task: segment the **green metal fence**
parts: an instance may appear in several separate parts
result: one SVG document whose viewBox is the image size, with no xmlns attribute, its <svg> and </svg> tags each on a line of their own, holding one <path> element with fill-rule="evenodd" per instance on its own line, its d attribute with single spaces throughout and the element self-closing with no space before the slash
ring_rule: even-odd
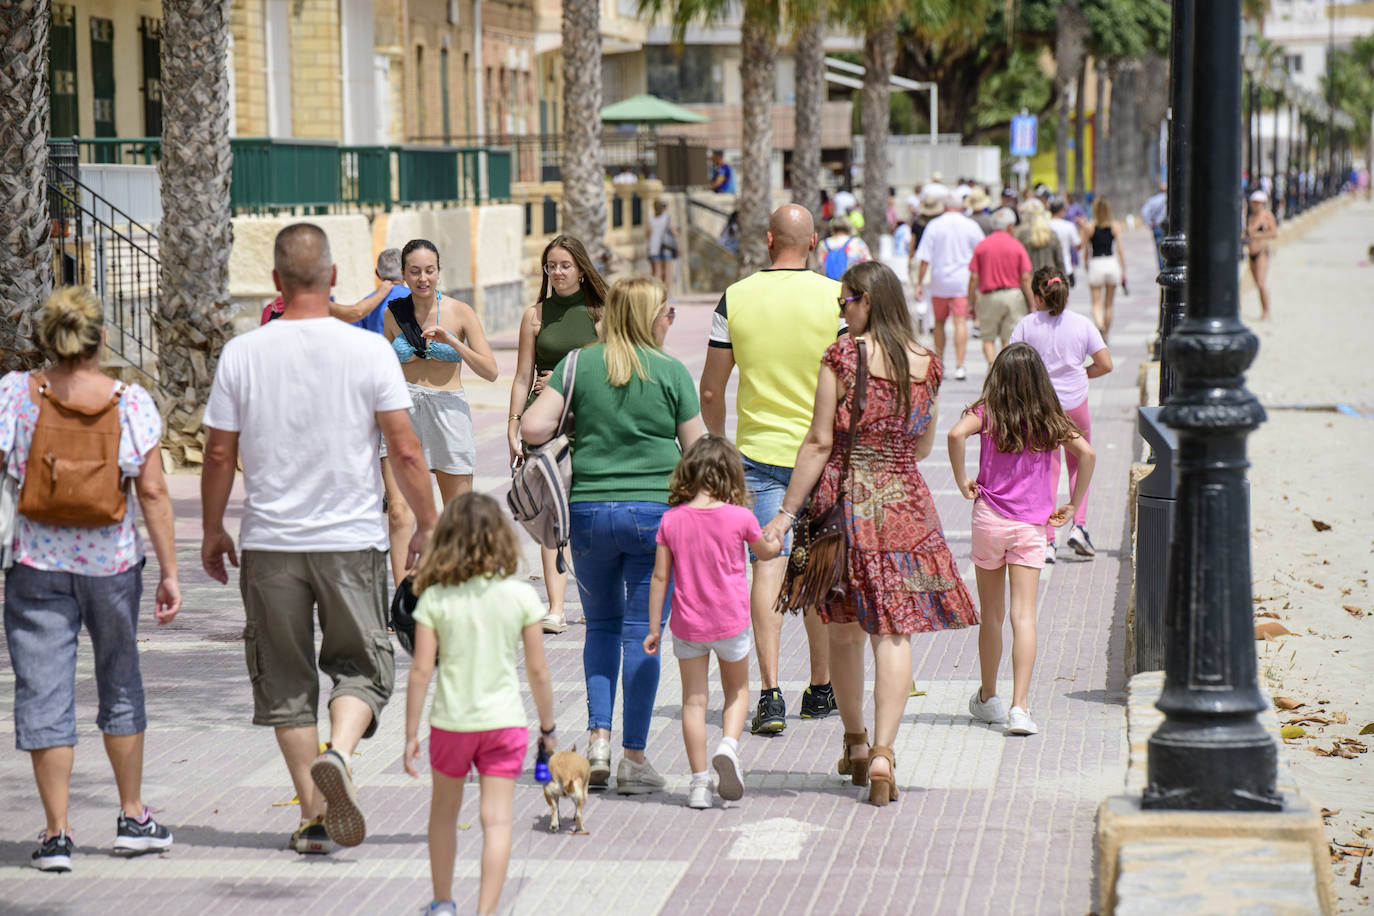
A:
<svg viewBox="0 0 1374 916">
<path fill-rule="evenodd" d="M 513 158 L 511 150 L 479 146 L 341 146 L 331 141 L 265 138 L 232 138 L 233 157 L 230 203 L 236 212 L 264 213 L 299 208 L 321 210 L 327 208 L 391 208 L 429 203 L 475 205 L 486 202 L 511 200 Z M 81 138 L 76 141 L 82 161 L 128 164 L 155 164 L 161 157 L 161 138 L 152 137 L 135 138 Z M 73 141 L 54 138 L 53 143 Z"/>
</svg>

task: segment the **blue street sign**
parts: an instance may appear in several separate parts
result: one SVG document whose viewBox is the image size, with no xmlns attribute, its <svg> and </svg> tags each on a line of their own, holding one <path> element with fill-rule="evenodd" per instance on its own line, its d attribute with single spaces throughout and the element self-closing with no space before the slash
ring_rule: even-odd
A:
<svg viewBox="0 0 1374 916">
<path fill-rule="evenodd" d="M 1037 117 L 1028 115 L 1018 115 L 1011 118 L 1010 143 L 1010 155 L 1016 157 L 1031 157 L 1036 155 L 1037 149 Z"/>
</svg>

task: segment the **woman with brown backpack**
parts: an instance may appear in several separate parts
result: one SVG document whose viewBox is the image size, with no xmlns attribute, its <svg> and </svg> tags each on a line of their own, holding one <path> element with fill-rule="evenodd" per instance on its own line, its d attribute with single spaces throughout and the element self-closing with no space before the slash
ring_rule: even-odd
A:
<svg viewBox="0 0 1374 916">
<path fill-rule="evenodd" d="M 69 871 L 73 846 L 67 807 L 77 734 L 75 690 L 78 633 L 84 624 L 92 643 L 99 700 L 97 719 L 121 798 L 113 850 L 124 855 L 169 849 L 172 833 L 153 819 L 140 795 L 146 716 L 136 643 L 145 554 L 134 515 L 135 493 L 161 570 L 154 611 L 158 624 L 170 623 L 181 606 L 174 543 L 174 520 L 159 453 L 162 425 L 158 406 L 142 387 L 113 381 L 99 370 L 105 337 L 100 303 L 83 287 L 57 290 L 38 314 L 37 342 L 51 365 L 37 373 L 12 372 L 0 379 L 0 456 L 5 472 L 3 482 L 18 501 L 0 499 L 0 532 L 5 553 L 4 624 L 15 681 L 14 726 L 17 747 L 30 753 L 47 823 L 32 861 L 42 871 Z"/>
</svg>

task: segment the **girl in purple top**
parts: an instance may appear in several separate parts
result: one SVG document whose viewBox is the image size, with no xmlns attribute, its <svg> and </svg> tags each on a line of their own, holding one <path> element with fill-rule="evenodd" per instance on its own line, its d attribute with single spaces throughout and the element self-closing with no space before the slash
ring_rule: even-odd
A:
<svg viewBox="0 0 1374 916">
<path fill-rule="evenodd" d="M 706 760 L 706 715 L 710 653 L 717 655 L 725 700 L 722 718 L 723 734 L 711 762 L 717 773 L 717 791 L 724 800 L 738 800 L 744 792 L 743 775 L 737 752 L 749 704 L 748 673 L 752 638 L 745 544 L 763 561 L 778 556 L 782 541 L 765 538 L 753 513 L 743 505 L 747 497 L 743 465 L 737 448 L 726 439 L 703 435 L 686 451 L 670 479 L 669 508 L 659 523 L 655 567 L 650 583 L 649 632 L 643 643 L 647 655 L 656 655 L 660 644 L 662 611 L 672 581 L 672 610 L 669 622 L 682 681 L 682 733 L 692 775 L 687 805 L 699 809 L 711 808 L 712 787 Z"/>
<path fill-rule="evenodd" d="M 1066 414 L 1075 423 L 1084 439 L 1091 441 L 1091 421 L 1087 402 L 1088 380 L 1110 373 L 1113 367 L 1110 354 L 1100 332 L 1086 316 L 1065 310 L 1069 289 L 1062 273 L 1052 268 L 1041 268 L 1033 277 L 1034 310 L 1018 323 L 1010 338 L 1011 342 L 1022 341 L 1032 344 L 1045 363 L 1053 387 Z M 1086 528 L 1086 489 L 1083 500 L 1078 502 L 1067 540 L 1068 545 L 1080 556 L 1092 557 L 1096 552 Z M 1060 478 L 1059 451 L 1056 447 L 1051 458 L 1051 479 L 1056 495 Z M 1047 528 L 1046 564 L 1055 562 L 1055 540 L 1052 528 Z M 1067 461 L 1071 489 L 1076 484 L 1078 465 L 1076 457 L 1069 453 Z"/>
<path fill-rule="evenodd" d="M 948 452 L 957 485 L 966 498 L 973 500 L 971 537 L 982 621 L 978 638 L 982 684 L 969 701 L 970 712 L 975 719 L 990 723 L 1006 722 L 1006 735 L 1033 735 L 1039 730 L 1028 714 L 1028 690 L 1035 652 L 1035 606 L 1039 573 L 1044 564 L 1046 526 L 1064 526 L 1084 497 L 1094 464 L 1094 451 L 1061 407 L 1044 364 L 1036 350 L 1025 342 L 1011 343 L 998 354 L 987 375 L 980 399 L 970 406 L 948 434 Z M 1002 650 L 1001 626 L 1005 615 L 1003 581 L 1010 581 L 1013 683 L 1012 707 L 1006 714 L 995 691 Z M 1069 503 L 1056 508 L 1051 456 L 1062 446 L 1077 459 L 1078 473 Z M 981 438 L 977 480 L 968 480 L 965 465 L 965 441 L 976 433 Z"/>
</svg>

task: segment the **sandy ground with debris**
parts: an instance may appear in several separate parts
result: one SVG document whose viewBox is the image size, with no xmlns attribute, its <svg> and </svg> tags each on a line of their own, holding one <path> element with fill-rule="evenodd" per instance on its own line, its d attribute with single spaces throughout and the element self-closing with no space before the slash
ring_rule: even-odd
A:
<svg viewBox="0 0 1374 916">
<path fill-rule="evenodd" d="M 1277 250 L 1270 279 L 1275 321 L 1251 326 L 1261 338 L 1261 349 L 1247 381 L 1269 411 L 1269 420 L 1250 438 L 1253 590 L 1257 624 L 1278 624 L 1291 633 L 1257 643 L 1260 666 L 1274 696 L 1302 704 L 1280 714 L 1280 722 L 1299 724 L 1306 734 L 1286 741 L 1297 785 L 1313 804 L 1332 811 L 1326 819 L 1333 858 L 1333 876 L 1341 913 L 1369 912 L 1374 902 L 1374 859 L 1355 847 L 1374 848 L 1374 590 L 1370 584 L 1374 555 L 1374 363 L 1367 351 L 1374 334 L 1374 270 L 1365 253 L 1374 241 L 1374 205 L 1358 201 L 1339 210 Z M 1241 304 L 1247 322 L 1258 316 L 1258 297 L 1248 287 Z M 1358 416 L 1332 409 L 1336 404 L 1352 407 Z"/>
</svg>

